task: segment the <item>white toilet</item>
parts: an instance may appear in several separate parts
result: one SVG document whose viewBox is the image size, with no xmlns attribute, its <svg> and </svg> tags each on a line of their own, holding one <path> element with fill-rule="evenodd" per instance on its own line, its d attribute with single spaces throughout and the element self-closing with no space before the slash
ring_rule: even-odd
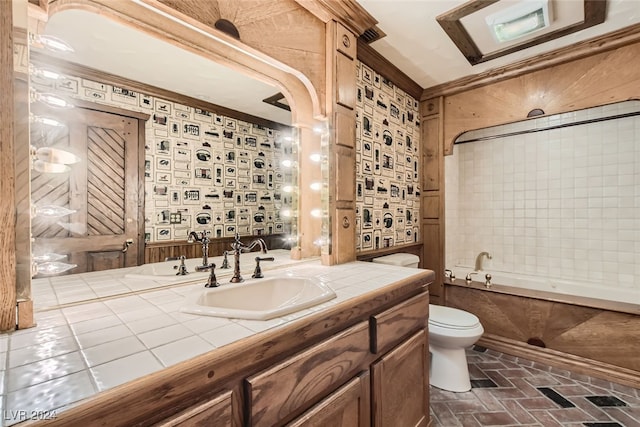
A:
<svg viewBox="0 0 640 427">
<path fill-rule="evenodd" d="M 459 309 L 429 304 L 429 344 L 431 356 L 430 377 L 430 384 L 441 389 L 454 392 L 464 392 L 469 391 L 471 387 L 465 351 L 466 348 L 474 344 L 483 334 L 484 330 L 478 318 L 470 313 Z M 397 253 L 391 255 L 375 258 L 371 261 L 378 263 L 417 268 L 419 263 L 419 256 L 406 253 Z"/>
</svg>

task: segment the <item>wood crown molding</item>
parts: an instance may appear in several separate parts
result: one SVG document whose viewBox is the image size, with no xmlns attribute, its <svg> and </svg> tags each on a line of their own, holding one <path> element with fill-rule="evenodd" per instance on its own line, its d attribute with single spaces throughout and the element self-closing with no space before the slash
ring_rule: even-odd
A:
<svg viewBox="0 0 640 427">
<path fill-rule="evenodd" d="M 296 0 L 299 4 L 325 23 L 333 19 L 343 24 L 358 36 L 376 25 L 378 21 L 354 0 L 316 0 L 312 1 L 308 0 Z"/>
<path fill-rule="evenodd" d="M 290 126 L 248 114 L 174 92 L 105 72 L 50 56 L 39 52 L 31 51 L 31 60 L 37 64 L 50 65 L 65 74 L 111 84 L 117 86 L 129 88 L 146 94 L 198 108 L 214 113 L 241 120 L 280 130 L 290 129 Z"/>
<path fill-rule="evenodd" d="M 613 32 L 586 40 L 501 67 L 496 68 L 474 75 L 465 77 L 425 89 L 422 94 L 420 100 L 427 100 L 439 96 L 451 95 L 479 87 L 488 85 L 535 71 L 569 62 L 599 53 L 619 48 L 640 41 L 640 24 L 635 24 Z"/>
<path fill-rule="evenodd" d="M 423 95 L 423 88 L 389 61 L 376 51 L 369 45 L 358 39 L 357 52 L 357 59 L 371 68 L 384 77 L 392 82 L 401 89 L 417 100 L 420 100 Z"/>
</svg>

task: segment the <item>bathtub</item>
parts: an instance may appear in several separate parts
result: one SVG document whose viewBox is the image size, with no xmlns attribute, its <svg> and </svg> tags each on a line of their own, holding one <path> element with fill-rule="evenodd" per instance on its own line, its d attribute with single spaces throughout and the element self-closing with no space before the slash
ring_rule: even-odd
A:
<svg viewBox="0 0 640 427">
<path fill-rule="evenodd" d="M 583 298 L 595 301 L 601 301 L 632 304 L 638 305 L 640 310 L 640 289 L 634 288 L 606 287 L 596 282 L 582 281 L 578 282 L 563 279 L 543 277 L 523 274 L 487 270 L 478 272 L 479 274 L 471 276 L 473 281 L 485 284 L 485 274 L 491 274 L 491 289 L 500 292 L 526 296 L 540 297 L 542 292 L 549 299 L 574 302 L 573 297 Z M 464 280 L 467 274 L 474 271 L 473 267 L 457 266 L 451 270 L 454 272 L 457 284 Z"/>
</svg>

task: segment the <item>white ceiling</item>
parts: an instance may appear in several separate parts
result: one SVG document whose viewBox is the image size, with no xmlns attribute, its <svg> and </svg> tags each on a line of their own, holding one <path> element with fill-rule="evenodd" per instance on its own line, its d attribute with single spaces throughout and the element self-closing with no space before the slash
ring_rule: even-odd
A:
<svg viewBox="0 0 640 427">
<path fill-rule="evenodd" d="M 604 23 L 540 45 L 483 63 L 471 66 L 437 22 L 436 17 L 465 3 L 469 0 L 355 0 L 380 22 L 377 26 L 387 35 L 370 46 L 378 52 L 424 88 L 430 87 L 506 65 L 575 43 L 590 38 L 620 29 L 640 22 L 640 2 L 636 0 L 608 0 L 607 15 Z M 558 3 L 569 4 L 575 8 L 582 8 L 582 0 L 552 0 Z M 502 0 L 498 3 L 514 4 L 519 0 Z"/>
<path fill-rule="evenodd" d="M 66 59 L 97 69 L 193 97 L 280 123 L 291 124 L 291 116 L 289 112 L 261 101 L 280 90 L 230 69 L 98 15 L 83 10 L 65 10 L 50 18 L 44 33 L 54 35 L 70 43 L 76 49 L 75 53 L 65 55 Z M 437 16 L 467 2 L 467 0 L 355 0 L 380 22 L 378 26 L 387 36 L 372 43 L 372 47 L 424 88 L 447 82 L 502 66 L 640 22 L 640 0 L 609 0 L 606 20 L 603 24 L 521 51 L 477 65 L 471 66 L 436 21 Z M 582 8 L 582 0 L 549 0 L 569 4 L 577 8 Z M 500 3 L 513 3 L 519 0 L 501 0 Z"/>
<path fill-rule="evenodd" d="M 75 52 L 57 55 L 67 60 L 99 70 L 199 99 L 242 112 L 285 124 L 291 124 L 291 116 L 290 112 L 261 101 L 278 93 L 279 89 L 246 76 L 236 71 L 143 33 L 99 15 L 81 10 L 66 10 L 55 14 L 50 18 L 43 33 L 55 36 L 67 42 L 74 48 Z"/>
</svg>

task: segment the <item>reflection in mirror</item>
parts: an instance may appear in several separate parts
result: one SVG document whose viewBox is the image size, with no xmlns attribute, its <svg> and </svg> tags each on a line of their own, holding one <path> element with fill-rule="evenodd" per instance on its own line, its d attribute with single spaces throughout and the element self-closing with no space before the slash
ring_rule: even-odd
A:
<svg viewBox="0 0 640 427">
<path fill-rule="evenodd" d="M 128 267 L 163 260 L 165 256 L 201 256 L 199 245 L 186 243 L 190 231 L 210 233 L 210 256 L 221 255 L 235 234 L 263 237 L 272 249 L 287 248 L 287 236 L 297 233 L 290 217 L 284 216 L 296 205 L 295 195 L 282 191 L 296 179 L 294 166 L 296 130 L 291 127 L 291 112 L 262 101 L 279 93 L 278 89 L 97 14 L 79 10 L 65 10 L 51 16 L 43 32 L 69 44 L 74 51 L 52 53 L 34 48 L 31 57 L 31 150 L 32 154 L 31 185 L 33 256 L 42 261 L 32 286 L 46 290 L 48 306 L 106 296 L 93 288 L 70 298 L 60 298 L 55 285 L 70 280 L 65 276 L 50 277 L 48 273 L 59 273 L 67 266 L 72 274 Z M 131 291 L 115 287 L 113 294 Z M 62 108 L 62 102 L 70 104 L 73 108 Z M 41 215 L 54 209 L 56 215 Z"/>
<path fill-rule="evenodd" d="M 493 277 L 493 283 L 618 302 L 639 302 L 640 287 L 638 219 L 640 215 L 640 153 L 637 142 L 640 137 L 640 100 L 618 103 L 466 132 L 458 137 L 453 155 L 445 157 L 446 189 L 446 268 L 460 268 L 466 273 L 473 269 L 476 256 L 486 250 L 493 258 L 484 267 Z"/>
</svg>

